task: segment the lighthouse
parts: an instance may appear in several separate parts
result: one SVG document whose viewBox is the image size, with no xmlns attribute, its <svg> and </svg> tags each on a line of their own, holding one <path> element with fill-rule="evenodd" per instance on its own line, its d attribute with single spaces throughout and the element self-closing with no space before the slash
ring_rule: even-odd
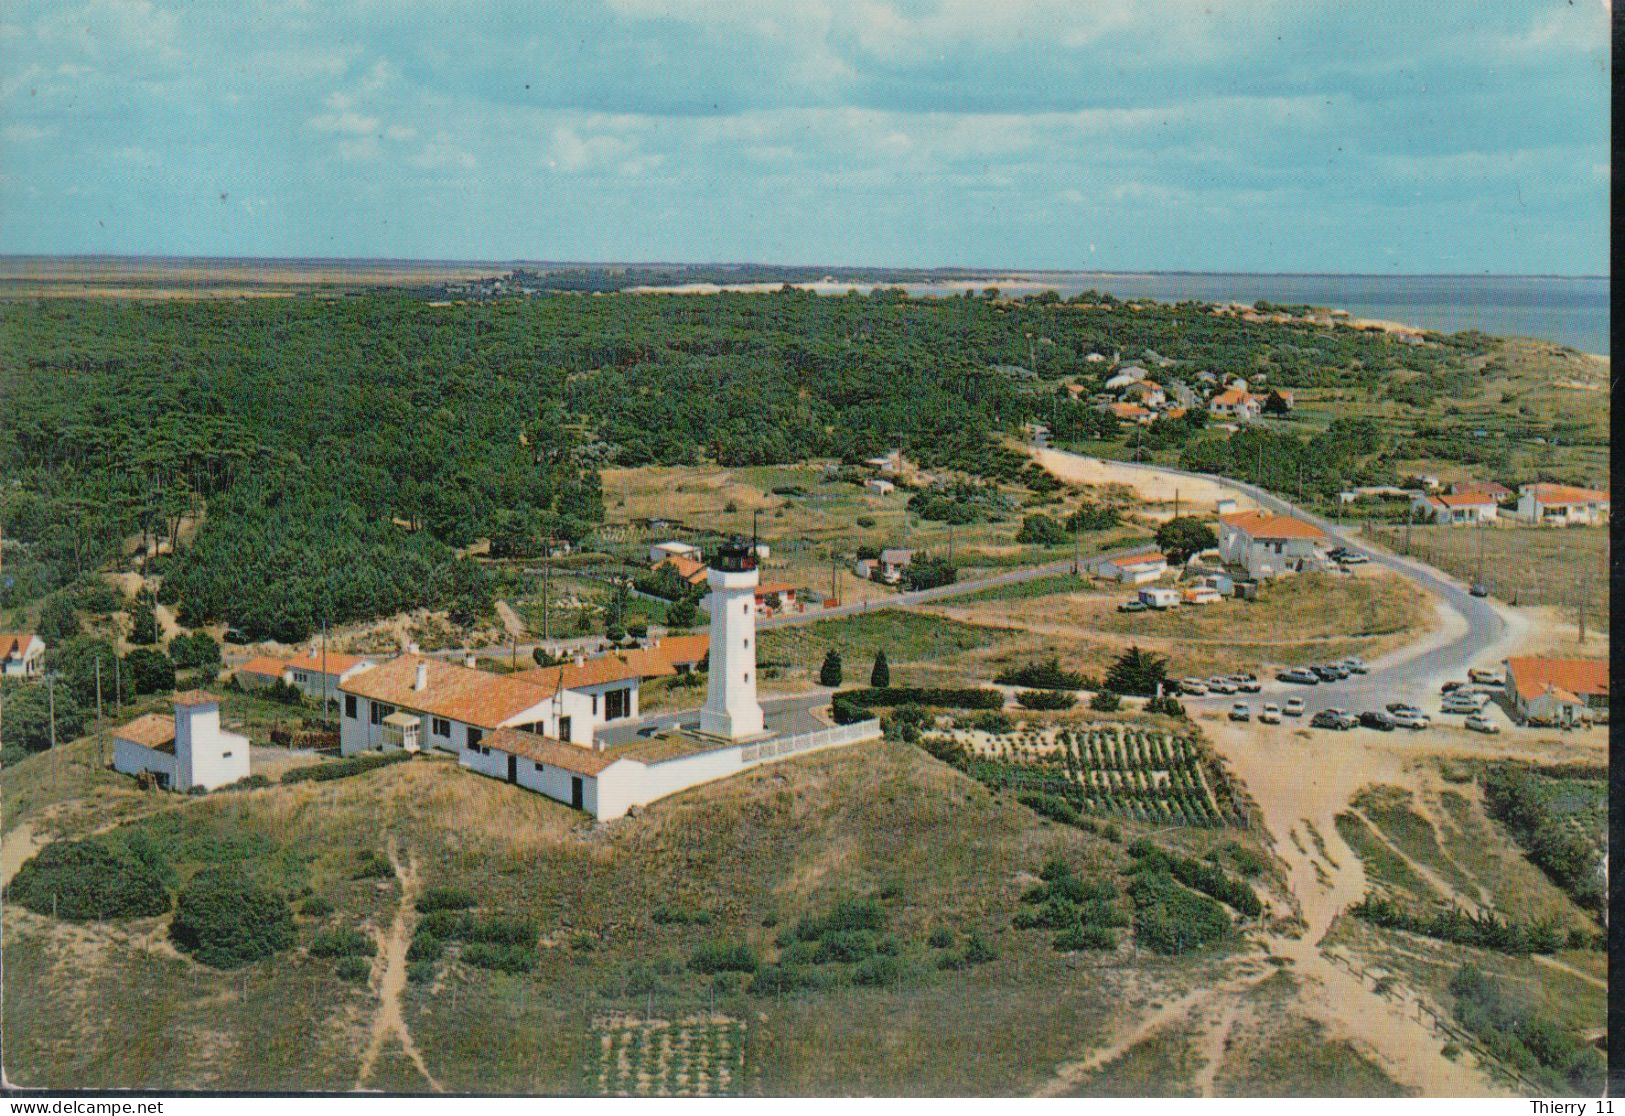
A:
<svg viewBox="0 0 1625 1116">
<path fill-rule="evenodd" d="M 721 545 L 710 560 L 707 575 L 711 593 L 708 691 L 706 702 L 701 712 L 700 730 L 707 734 L 736 739 L 758 736 L 764 732 L 764 716 L 756 697 L 755 591 L 760 582 L 755 547 L 737 537 Z"/>
</svg>

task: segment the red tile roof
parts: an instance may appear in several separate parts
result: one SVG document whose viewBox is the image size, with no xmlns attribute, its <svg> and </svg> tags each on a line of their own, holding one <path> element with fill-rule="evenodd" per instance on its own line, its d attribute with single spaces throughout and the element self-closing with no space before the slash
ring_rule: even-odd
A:
<svg viewBox="0 0 1625 1116">
<path fill-rule="evenodd" d="M 681 555 L 674 555 L 665 558 L 654 564 L 653 569 L 658 569 L 664 566 L 670 566 L 687 582 L 694 585 L 707 579 L 705 564 Z"/>
<path fill-rule="evenodd" d="M 1605 660 L 1557 659 L 1520 657 L 1507 659 L 1508 680 L 1525 701 L 1538 697 L 1550 687 L 1581 695 L 1606 695 L 1609 690 L 1608 664 Z"/>
<path fill-rule="evenodd" d="M 115 737 L 153 750 L 172 751 L 175 733 L 173 716 L 156 713 L 149 713 L 115 729 L 112 733 Z"/>
<path fill-rule="evenodd" d="M 587 776 L 595 776 L 617 761 L 617 757 L 610 757 L 586 747 L 569 744 L 554 738 L 510 728 L 500 728 L 481 739 L 482 746 Z"/>
<path fill-rule="evenodd" d="M 1440 494 L 1430 497 L 1432 501 L 1447 507 L 1489 506 L 1498 503 L 1491 494 L 1480 492 Z"/>
<path fill-rule="evenodd" d="M 1572 486 L 1543 482 L 1521 486 L 1520 494 L 1533 494 L 1539 503 L 1550 506 L 1554 505 L 1601 502 L 1607 504 L 1610 500 L 1608 493 Z"/>
<path fill-rule="evenodd" d="M 420 655 L 406 654 L 357 674 L 339 685 L 342 692 L 393 705 L 456 720 L 478 727 L 492 729 L 547 700 L 554 693 L 514 675 L 505 676 L 456 665 Z M 414 688 L 418 664 L 426 666 L 426 685 L 421 691 Z"/>
<path fill-rule="evenodd" d="M 1222 524 L 1241 530 L 1253 539 L 1305 539 L 1316 540 L 1325 538 L 1320 530 L 1307 523 L 1292 516 L 1280 515 L 1267 511 L 1245 511 L 1226 514 L 1219 517 Z"/>
<path fill-rule="evenodd" d="M 32 633 L 0 633 L 0 659 L 7 659 L 15 655 L 20 658 L 33 641 L 38 637 Z"/>
<path fill-rule="evenodd" d="M 1148 565 L 1166 562 L 1166 556 L 1159 552 L 1150 552 L 1110 560 L 1118 567 L 1124 567 L 1140 565 Z"/>
<path fill-rule="evenodd" d="M 662 637 L 658 646 L 652 649 L 661 655 L 670 663 L 698 663 L 706 658 L 709 648 L 709 634 Z"/>
<path fill-rule="evenodd" d="M 236 668 L 237 674 L 248 673 L 261 675 L 273 678 L 280 678 L 282 674 L 288 667 L 288 663 L 284 660 L 272 657 L 260 656 L 247 661 Z"/>
<path fill-rule="evenodd" d="M 172 699 L 173 706 L 181 707 L 190 707 L 211 704 L 219 704 L 220 698 L 216 695 L 200 689 L 174 693 Z"/>
<path fill-rule="evenodd" d="M 629 653 L 612 652 L 608 654 L 584 660 L 582 663 L 569 662 L 548 666 L 540 666 L 508 676 L 538 687 L 550 696 L 557 692 L 562 680 L 562 688 L 571 690 L 635 679 L 643 677 L 646 664 L 641 657 L 635 660 Z"/>
</svg>

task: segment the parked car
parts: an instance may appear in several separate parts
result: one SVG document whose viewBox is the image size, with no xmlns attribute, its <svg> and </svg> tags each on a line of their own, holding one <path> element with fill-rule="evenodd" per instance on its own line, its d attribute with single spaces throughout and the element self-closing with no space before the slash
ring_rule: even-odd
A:
<svg viewBox="0 0 1625 1116">
<path fill-rule="evenodd" d="M 1309 668 L 1321 681 L 1328 682 L 1340 681 L 1348 677 L 1347 672 L 1328 664 L 1318 664 Z"/>
<path fill-rule="evenodd" d="M 1228 716 L 1231 721 L 1248 722 L 1251 718 L 1251 712 L 1249 704 L 1245 702 L 1239 701 L 1232 704 Z"/>
<path fill-rule="evenodd" d="M 1419 710 L 1412 708 L 1399 711 L 1390 711 L 1387 715 L 1395 726 L 1415 730 L 1422 730 L 1428 728 L 1430 724 L 1430 718 Z"/>
<path fill-rule="evenodd" d="M 1458 715 L 1479 713 L 1483 707 L 1483 703 L 1463 697 L 1456 697 L 1452 696 L 1441 704 L 1441 711 L 1446 714 Z"/>
<path fill-rule="evenodd" d="M 1238 692 L 1238 687 L 1226 677 L 1217 676 L 1207 680 L 1207 687 L 1210 693 L 1230 695 Z"/>
<path fill-rule="evenodd" d="M 1385 712 L 1373 710 L 1362 712 L 1358 719 L 1361 726 L 1387 732 L 1394 731 L 1396 725 L 1394 719 Z"/>
<path fill-rule="evenodd" d="M 1291 668 L 1280 672 L 1276 676 L 1278 681 L 1308 685 L 1316 685 L 1320 682 L 1320 678 L 1316 673 L 1304 668 Z"/>
<path fill-rule="evenodd" d="M 1241 692 L 1256 693 L 1261 691 L 1261 683 L 1255 674 L 1248 673 L 1231 677 Z"/>
<path fill-rule="evenodd" d="M 1487 685 L 1500 687 L 1504 685 L 1504 679 L 1497 673 L 1493 671 L 1479 668 L 1474 668 L 1468 670 L 1468 678 L 1471 683 L 1482 685 Z"/>
<path fill-rule="evenodd" d="M 1482 583 L 1474 583 L 1469 590 L 1471 596 L 1478 598 L 1486 598 L 1489 594 L 1489 588 Z"/>
<path fill-rule="evenodd" d="M 1345 714 L 1333 709 L 1325 709 L 1317 712 L 1310 720 L 1310 727 L 1344 731 L 1351 727 Z"/>
<path fill-rule="evenodd" d="M 1206 695 L 1208 691 L 1205 683 L 1201 680 L 1194 678 L 1184 678 L 1179 684 L 1181 692 L 1187 695 L 1198 696 Z"/>
<path fill-rule="evenodd" d="M 1137 600 L 1130 600 L 1117 606 L 1117 611 L 1123 613 L 1135 613 L 1147 611 L 1147 606 L 1144 602 Z"/>
<path fill-rule="evenodd" d="M 1450 680 L 1445 682 L 1441 686 L 1441 694 L 1448 694 L 1463 687 L 1467 684 L 1459 680 Z"/>
<path fill-rule="evenodd" d="M 1393 714 L 1413 713 L 1420 714 L 1421 710 L 1416 706 L 1410 703 L 1402 701 L 1396 701 L 1386 704 L 1385 709 L 1388 713 Z"/>
<path fill-rule="evenodd" d="M 1298 717 L 1303 715 L 1305 711 L 1305 704 L 1302 698 L 1292 697 L 1286 700 L 1282 708 L 1282 713 L 1286 716 Z"/>
<path fill-rule="evenodd" d="M 1476 714 L 1467 718 L 1464 723 L 1466 728 L 1470 730 L 1487 734 L 1497 734 L 1501 731 L 1498 724 L 1480 715 Z"/>
<path fill-rule="evenodd" d="M 1273 703 L 1265 703 L 1258 716 L 1259 723 L 1278 724 L 1281 720 L 1281 709 Z"/>
<path fill-rule="evenodd" d="M 1342 661 L 1340 665 L 1346 670 L 1352 674 L 1365 675 L 1368 671 L 1368 667 L 1361 658 L 1356 656 Z"/>
</svg>

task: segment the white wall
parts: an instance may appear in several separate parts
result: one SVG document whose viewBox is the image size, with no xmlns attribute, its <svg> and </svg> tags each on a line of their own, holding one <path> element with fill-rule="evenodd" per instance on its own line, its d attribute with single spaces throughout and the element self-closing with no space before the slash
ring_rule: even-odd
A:
<svg viewBox="0 0 1625 1116">
<path fill-rule="evenodd" d="M 177 790 L 186 790 L 196 786 L 209 790 L 237 781 L 250 773 L 249 743 L 246 737 L 220 729 L 218 704 L 178 707 L 175 711 L 176 736 L 175 745 Z"/>
<path fill-rule="evenodd" d="M 599 813 L 600 799 L 598 777 L 580 774 L 549 764 L 537 762 L 522 756 L 515 757 L 517 785 L 568 805 L 572 803 L 572 780 L 581 779 L 583 793 L 582 806 L 585 812 L 598 817 L 606 816 Z M 475 772 L 500 781 L 507 781 L 510 754 L 497 749 L 490 749 L 488 755 L 465 749 L 459 759 L 459 764 Z M 626 765 L 629 761 L 620 761 L 610 767 L 604 774 Z M 618 817 L 626 811 L 624 806 L 609 817 Z"/>
<path fill-rule="evenodd" d="M 176 757 L 170 753 L 160 752 L 126 740 L 114 738 L 114 769 L 125 774 L 136 775 L 144 770 L 167 776 L 170 787 L 175 787 Z"/>
<path fill-rule="evenodd" d="M 757 570 L 726 571 L 713 568 L 707 572 L 711 591 L 710 665 L 707 698 L 701 713 L 701 731 L 738 739 L 763 732 L 764 719 L 757 697 L 754 590 L 760 582 Z"/>
</svg>

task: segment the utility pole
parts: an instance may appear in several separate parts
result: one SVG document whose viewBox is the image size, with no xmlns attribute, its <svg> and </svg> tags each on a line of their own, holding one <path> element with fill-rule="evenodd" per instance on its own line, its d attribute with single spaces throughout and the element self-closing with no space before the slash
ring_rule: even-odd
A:
<svg viewBox="0 0 1625 1116">
<path fill-rule="evenodd" d="M 549 608 L 550 594 L 551 555 L 549 552 L 544 558 L 543 626 L 543 638 L 544 644 L 550 640 L 550 613 Z"/>
<path fill-rule="evenodd" d="M 105 738 L 102 734 L 102 722 L 103 714 L 100 660 L 99 654 L 95 663 L 96 703 L 96 720 L 98 739 L 98 757 L 101 763 L 106 763 L 106 758 L 104 753 L 105 743 Z"/>
<path fill-rule="evenodd" d="M 324 615 L 321 631 L 321 666 L 323 677 L 322 708 L 324 722 L 331 719 L 328 686 L 327 639 L 327 620 Z"/>
<path fill-rule="evenodd" d="M 54 707 L 54 672 L 46 674 L 48 694 L 49 726 L 49 739 L 52 759 L 53 777 L 53 783 L 59 781 L 60 765 L 56 753 L 56 729 Z"/>
</svg>

